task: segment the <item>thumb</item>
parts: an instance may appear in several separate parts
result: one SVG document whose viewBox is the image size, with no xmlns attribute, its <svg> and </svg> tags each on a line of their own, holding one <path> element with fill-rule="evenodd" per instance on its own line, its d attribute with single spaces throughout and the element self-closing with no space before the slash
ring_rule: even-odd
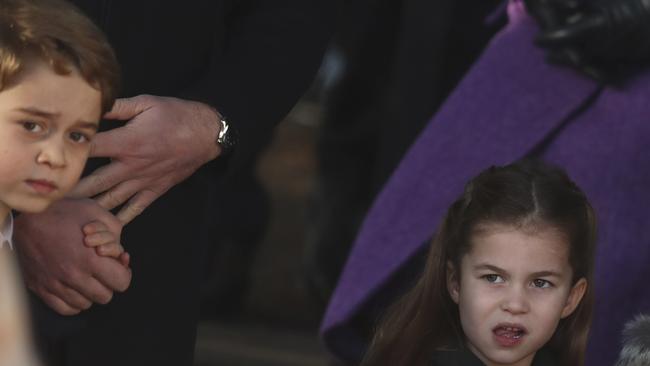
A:
<svg viewBox="0 0 650 366">
<path fill-rule="evenodd" d="M 104 119 L 123 120 L 129 120 L 151 107 L 151 100 L 152 96 L 144 95 L 141 95 L 130 98 L 124 98 L 116 99 L 112 109 L 103 116 Z"/>
</svg>

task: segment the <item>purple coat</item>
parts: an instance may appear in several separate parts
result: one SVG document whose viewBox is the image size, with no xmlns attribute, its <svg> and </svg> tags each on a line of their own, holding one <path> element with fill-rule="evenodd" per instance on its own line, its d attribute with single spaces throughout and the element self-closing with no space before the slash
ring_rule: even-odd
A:
<svg viewBox="0 0 650 366">
<path fill-rule="evenodd" d="M 650 311 L 650 289 L 645 280 L 650 278 L 650 148 L 650 73 L 642 74 L 619 89 L 601 87 L 571 70 L 546 64 L 544 52 L 532 44 L 538 29 L 530 18 L 524 16 L 512 21 L 493 41 L 409 151 L 375 202 L 362 227 L 325 316 L 322 326 L 323 339 L 332 352 L 346 360 L 358 357 L 361 337 L 355 332 L 352 322 L 375 299 L 385 294 L 387 282 L 429 239 L 451 202 L 460 194 L 466 181 L 488 166 L 505 164 L 532 154 L 563 167 L 586 193 L 597 211 L 599 230 L 595 283 L 597 302 L 588 355 L 588 366 L 611 366 L 619 352 L 622 326 L 637 313 Z"/>
</svg>

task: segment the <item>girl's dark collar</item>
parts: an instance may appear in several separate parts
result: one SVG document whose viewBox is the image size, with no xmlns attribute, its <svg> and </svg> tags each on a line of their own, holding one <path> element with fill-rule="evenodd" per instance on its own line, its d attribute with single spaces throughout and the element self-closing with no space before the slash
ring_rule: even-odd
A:
<svg viewBox="0 0 650 366">
<path fill-rule="evenodd" d="M 480 359 L 473 354 L 468 348 L 464 347 L 458 347 L 460 348 L 452 349 L 438 350 L 434 352 L 431 365 L 434 366 L 485 366 Z M 550 353 L 544 348 L 538 352 L 533 362 L 532 366 L 556 366 L 557 364 Z"/>
</svg>

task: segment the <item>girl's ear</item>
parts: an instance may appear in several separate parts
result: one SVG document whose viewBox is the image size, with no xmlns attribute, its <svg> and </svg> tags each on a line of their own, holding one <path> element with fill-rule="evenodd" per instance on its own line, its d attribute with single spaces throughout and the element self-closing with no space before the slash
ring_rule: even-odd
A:
<svg viewBox="0 0 650 366">
<path fill-rule="evenodd" d="M 451 297 L 457 305 L 459 301 L 459 297 L 460 285 L 458 279 L 458 274 L 455 267 L 451 261 L 447 262 L 446 278 L 447 288 Z"/>
<path fill-rule="evenodd" d="M 561 314 L 561 318 L 564 318 L 572 314 L 582 299 L 587 289 L 588 284 L 585 278 L 579 279 L 570 291 L 566 304 L 563 309 Z"/>
</svg>

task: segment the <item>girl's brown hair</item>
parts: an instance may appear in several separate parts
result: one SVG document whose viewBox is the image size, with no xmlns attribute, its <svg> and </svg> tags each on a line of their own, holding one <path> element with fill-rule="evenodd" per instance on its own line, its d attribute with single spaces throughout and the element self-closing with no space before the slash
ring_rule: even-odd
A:
<svg viewBox="0 0 650 366">
<path fill-rule="evenodd" d="M 450 207 L 432 242 L 423 274 L 412 289 L 390 308 L 380 323 L 362 365 L 413 366 L 430 364 L 433 351 L 439 349 L 456 348 L 465 342 L 457 306 L 452 300 L 448 292 L 446 280 L 447 262 L 459 269 L 462 257 L 471 250 L 470 237 L 478 225 L 494 223 L 520 226 L 535 225 L 547 225 L 562 231 L 569 240 L 569 262 L 573 271 L 572 284 L 584 277 L 589 285 L 580 303 L 571 315 L 561 320 L 552 338 L 546 346 L 558 358 L 559 366 L 583 366 L 594 302 L 593 293 L 593 275 L 596 222 L 593 210 L 585 195 L 568 177 L 562 170 L 537 162 L 524 161 L 501 167 L 492 167 L 481 173 L 467 184 L 463 194 Z"/>
<path fill-rule="evenodd" d="M 119 67 L 114 53 L 102 32 L 85 16 L 70 3 L 62 0 L 1 0 L 0 5 L 0 91 L 8 87 L 15 78 L 30 62 L 41 60 L 49 64 L 56 73 L 66 75 L 72 72 L 75 67 L 89 84 L 101 92 L 102 114 L 110 109 L 115 99 L 119 85 Z"/>
</svg>

